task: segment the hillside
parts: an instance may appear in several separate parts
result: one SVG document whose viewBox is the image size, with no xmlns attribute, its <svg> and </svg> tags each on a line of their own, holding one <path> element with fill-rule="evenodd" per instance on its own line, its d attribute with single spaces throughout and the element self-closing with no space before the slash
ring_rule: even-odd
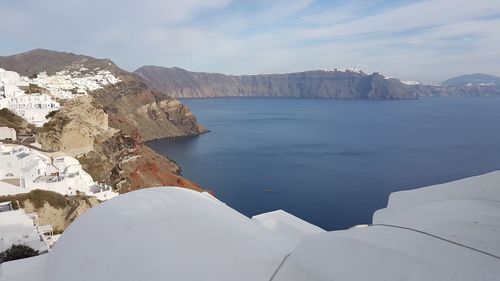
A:
<svg viewBox="0 0 500 281">
<path fill-rule="evenodd" d="M 164 93 L 149 88 L 140 76 L 121 69 L 108 59 L 98 59 L 87 56 L 64 52 L 38 49 L 24 53 L 0 58 L 0 68 L 18 72 L 23 75 L 36 76 L 41 72 L 45 72 L 49 75 L 59 75 L 58 81 L 63 78 L 78 80 L 104 70 L 117 79 L 112 82 L 87 92 L 90 96 L 61 101 L 63 108 L 54 114 L 49 123 L 38 129 L 37 141 L 41 143 L 43 148 L 63 152 L 79 159 L 85 169 L 95 180 L 111 184 L 122 192 L 142 187 L 166 185 L 175 185 L 200 190 L 199 186 L 181 177 L 180 167 L 175 163 L 144 146 L 144 141 L 162 138 L 202 134 L 208 130 L 198 124 L 196 118 L 186 106 Z M 3 125 L 9 126 L 17 118 L 5 114 Z"/>
<path fill-rule="evenodd" d="M 411 99 L 416 98 L 416 93 L 412 88 L 402 83 L 397 79 L 388 78 L 377 73 L 369 75 L 354 69 L 334 69 L 282 74 L 236 75 L 227 75 L 216 73 L 190 72 L 179 68 L 169 68 L 154 66 L 145 66 L 134 71 L 145 79 L 147 84 L 174 97 L 181 98 L 226 97 L 279 97 L 359 99 Z"/>
<path fill-rule="evenodd" d="M 90 72 L 96 69 L 108 70 L 122 81 L 90 93 L 109 115 L 111 127 L 133 134 L 136 127 L 140 132 L 141 140 L 145 141 L 159 138 L 200 134 L 207 130 L 198 124 L 197 120 L 188 108 L 167 95 L 158 91 L 153 91 L 145 84 L 143 79 L 139 76 L 121 69 L 108 59 L 98 59 L 87 56 L 64 52 L 37 49 L 32 51 L 5 57 L 0 57 L 0 68 L 17 72 L 23 75 L 35 75 L 41 72 L 45 72 L 49 75 L 64 71 L 70 71 L 70 75 L 76 78 L 86 72 Z"/>
</svg>

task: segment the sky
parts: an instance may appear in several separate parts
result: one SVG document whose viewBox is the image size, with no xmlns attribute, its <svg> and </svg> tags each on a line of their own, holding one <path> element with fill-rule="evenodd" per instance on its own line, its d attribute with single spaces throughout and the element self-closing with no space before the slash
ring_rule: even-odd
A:
<svg viewBox="0 0 500 281">
<path fill-rule="evenodd" d="M 194 71 L 217 72 L 229 74 L 278 73 L 341 67 L 356 67 L 368 73 L 377 72 L 404 80 L 414 80 L 430 83 L 437 83 L 454 76 L 479 72 L 500 76 L 500 0 L 427 0 L 420 1 L 350 0 L 140 0 L 0 0 L 0 55 L 9 55 L 39 48 L 72 52 L 102 58 L 110 58 L 122 68 L 132 71 L 143 65 L 175 66 Z"/>
</svg>

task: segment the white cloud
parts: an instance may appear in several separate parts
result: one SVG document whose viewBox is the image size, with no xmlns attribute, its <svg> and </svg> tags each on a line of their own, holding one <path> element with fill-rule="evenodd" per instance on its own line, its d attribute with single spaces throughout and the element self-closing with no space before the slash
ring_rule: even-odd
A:
<svg viewBox="0 0 500 281">
<path fill-rule="evenodd" d="M 500 2 L 481 0 L 471 1 L 457 0 L 453 1 L 435 0 L 401 4 L 372 12 L 366 1 L 350 1 L 345 4 L 316 8 L 314 0 L 267 1 L 259 0 L 250 1 L 210 0 L 206 1 L 186 0 L 103 1 L 51 0 L 40 1 L 30 0 L 0 8 L 0 25 L 11 27 L 4 32 L 3 41 L 8 41 L 0 50 L 15 52 L 37 47 L 69 50 L 112 59 L 129 70 L 147 64 L 183 67 L 194 70 L 234 73 L 285 72 L 334 67 L 358 67 L 368 72 L 378 71 L 406 79 L 437 82 L 454 75 L 473 72 L 487 72 L 500 76 L 500 47 L 500 17 Z"/>
</svg>

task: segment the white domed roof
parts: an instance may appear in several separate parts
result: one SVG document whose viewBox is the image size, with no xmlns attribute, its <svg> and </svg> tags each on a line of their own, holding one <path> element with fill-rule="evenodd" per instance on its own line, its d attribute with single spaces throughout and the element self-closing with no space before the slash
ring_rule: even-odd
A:
<svg viewBox="0 0 500 281">
<path fill-rule="evenodd" d="M 48 257 L 45 270 L 45 281 L 90 280 L 94 281 L 105 280 L 135 281 L 160 280 L 268 280 L 279 265 L 283 257 L 292 250 L 268 230 L 223 204 L 207 194 L 179 188 L 150 188 L 119 196 L 88 211 L 68 228 Z"/>
</svg>

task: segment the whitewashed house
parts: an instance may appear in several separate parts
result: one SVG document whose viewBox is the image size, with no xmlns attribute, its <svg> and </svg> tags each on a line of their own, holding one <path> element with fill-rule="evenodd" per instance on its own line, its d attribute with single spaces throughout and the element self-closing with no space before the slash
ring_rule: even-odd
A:
<svg viewBox="0 0 500 281">
<path fill-rule="evenodd" d="M 101 200 L 106 200 L 118 195 L 116 192 L 112 191 L 111 187 L 94 182 L 92 178 L 88 173 L 84 171 L 77 159 L 67 156 L 56 157 L 54 158 L 46 155 L 39 151 L 19 145 L 10 145 L 0 144 L 0 195 L 5 194 L 10 194 L 25 193 L 35 189 L 41 189 L 56 192 L 65 195 L 76 195 L 80 192 L 90 196 L 94 196 Z"/>
<path fill-rule="evenodd" d="M 53 111 L 59 110 L 61 108 L 59 103 L 53 100 L 49 95 L 45 94 L 41 94 L 24 94 L 13 97 L 7 98 L 8 102 L 8 108 L 27 121 L 32 124 L 36 126 L 41 126 L 48 121 L 46 117 L 47 114 Z"/>
</svg>

